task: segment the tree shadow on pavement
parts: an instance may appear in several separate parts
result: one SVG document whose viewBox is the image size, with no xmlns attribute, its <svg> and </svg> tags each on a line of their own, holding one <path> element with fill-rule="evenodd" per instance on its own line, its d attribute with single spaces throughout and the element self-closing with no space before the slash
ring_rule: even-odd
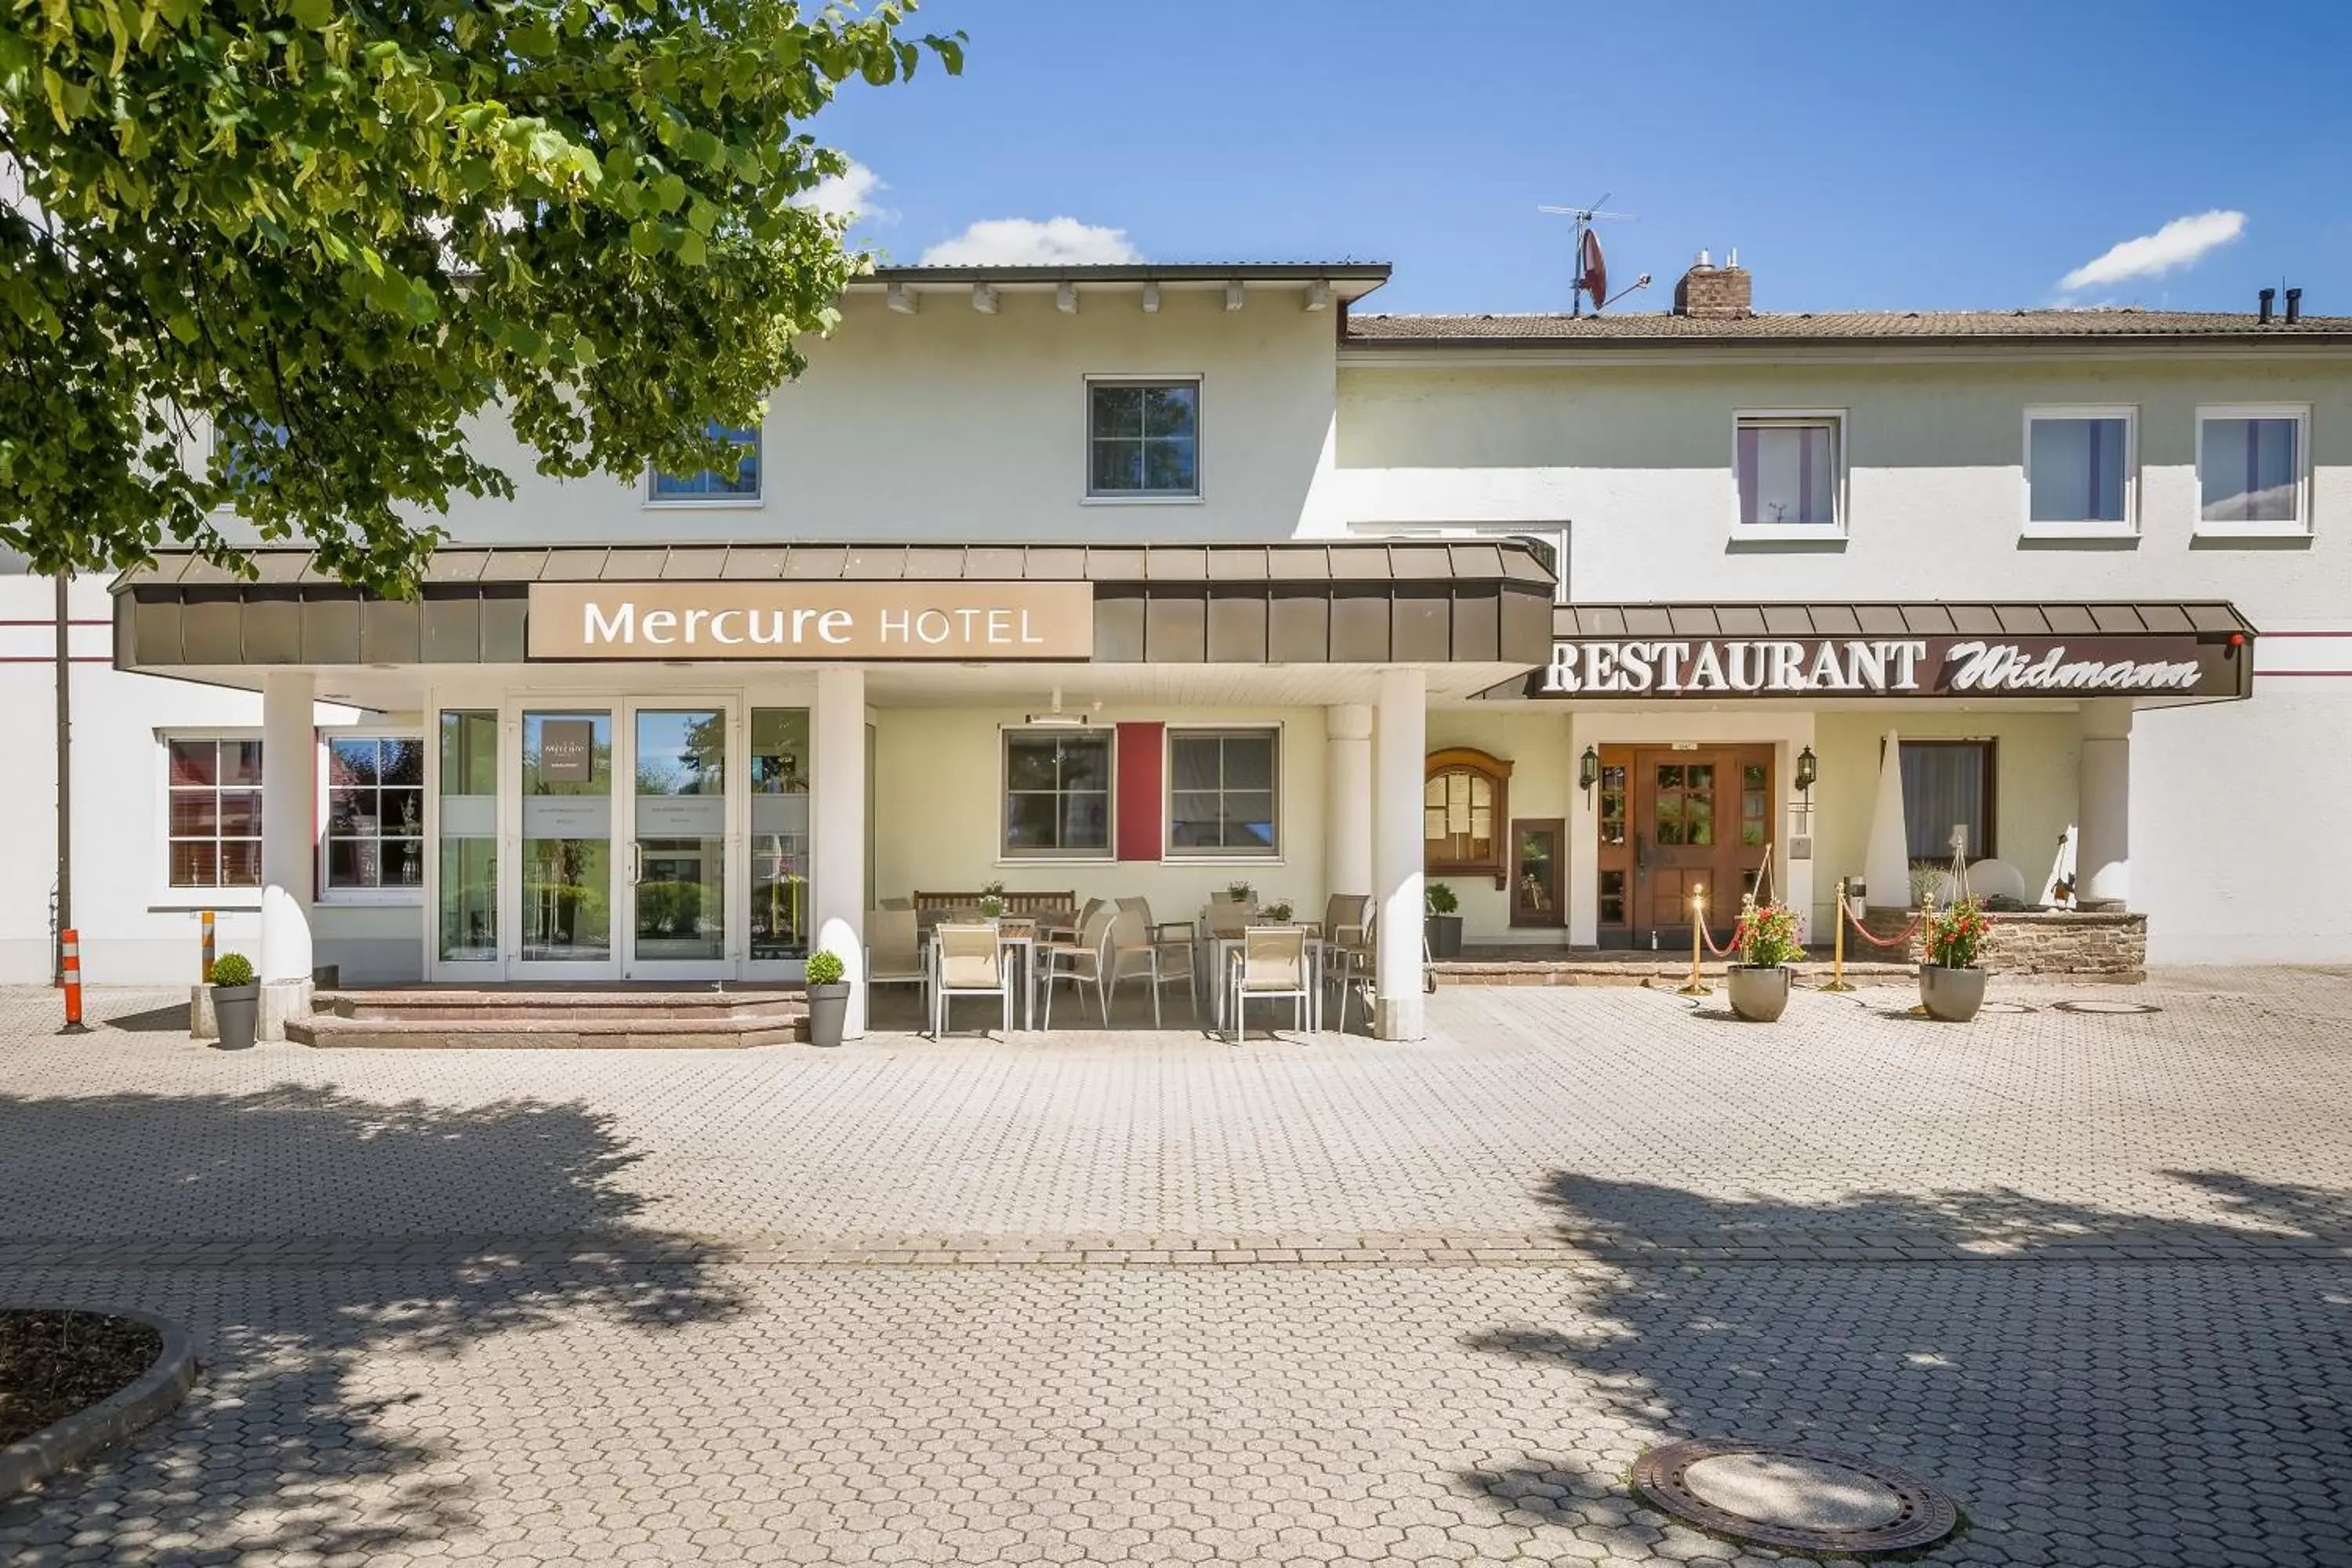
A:
<svg viewBox="0 0 2352 1568">
<path fill-rule="evenodd" d="M 1687 1436 L 1820 1445 L 1868 1454 L 1928 1477 L 1959 1499 L 1973 1529 L 1933 1558 L 2053 1564 L 2352 1562 L 2352 1498 L 2341 1487 L 2352 1453 L 2352 1192 L 2204 1171 L 2170 1171 L 2182 1196 L 2174 1214 L 2127 1213 L 2016 1191 L 1861 1194 L 1818 1203 L 1712 1194 L 1555 1172 L 1542 1192 L 1564 1235 L 1601 1260 L 1564 1275 L 1555 1321 L 1498 1324 L 1466 1338 L 1471 1349 L 1564 1370 L 1599 1415 L 1619 1503 L 1594 1510 L 1595 1452 L 1570 1448 L 1461 1476 L 1514 1520 L 1601 1523 L 1619 1550 L 1643 1554 L 1660 1521 L 1623 1515 L 1622 1468 L 1641 1447 Z"/>
<path fill-rule="evenodd" d="M 55 1479 L 43 1492 L 0 1506 L 0 1562 L 62 1562 L 77 1531 L 100 1531 L 111 1562 L 276 1561 L 292 1552 L 369 1556 L 465 1522 L 469 1484 L 451 1443 L 463 1413 L 440 1406 L 450 1373 L 499 1337 L 561 1323 L 593 1321 L 601 1345 L 733 1314 L 739 1303 L 712 1273 L 714 1248 L 632 1223 L 646 1200 L 616 1183 L 635 1159 L 605 1115 L 576 1103 L 520 1099 L 468 1107 L 362 1100 L 316 1087 L 283 1085 L 256 1093 L 0 1098 L 0 1298 L 145 1307 L 185 1322 L 195 1334 L 204 1373 L 189 1402 L 113 1459 Z M 525 1409 L 492 1442 L 521 1443 L 546 1410 Z"/>
</svg>

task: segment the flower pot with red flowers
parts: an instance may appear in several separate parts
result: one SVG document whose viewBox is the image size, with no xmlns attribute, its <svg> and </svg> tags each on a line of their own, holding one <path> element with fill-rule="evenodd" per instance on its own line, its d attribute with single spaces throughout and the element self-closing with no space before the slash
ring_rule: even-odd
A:
<svg viewBox="0 0 2352 1568">
<path fill-rule="evenodd" d="M 1761 1022 L 1778 1021 L 1788 1005 L 1793 976 L 1792 964 L 1803 956 L 1794 911 L 1781 902 L 1750 903 L 1744 906 L 1732 937 L 1738 960 L 1727 967 L 1727 992 L 1732 1009 L 1739 1018 Z"/>
<path fill-rule="evenodd" d="M 1930 1016 L 1943 1021 L 1970 1021 L 1980 1008 L 1985 995 L 1986 972 L 1977 963 L 1980 950 L 1990 931 L 1990 922 L 1979 901 L 1970 896 L 1928 915 L 1925 938 L 1926 961 L 1919 969 L 1920 1003 Z"/>
</svg>

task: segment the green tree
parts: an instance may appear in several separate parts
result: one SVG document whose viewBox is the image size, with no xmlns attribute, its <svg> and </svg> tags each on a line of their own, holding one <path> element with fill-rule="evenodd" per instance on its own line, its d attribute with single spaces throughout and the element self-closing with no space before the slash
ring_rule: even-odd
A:
<svg viewBox="0 0 2352 1568">
<path fill-rule="evenodd" d="M 233 563 L 215 509 L 233 503 L 265 540 L 307 539 L 330 571 L 389 593 L 414 584 L 451 495 L 510 496 L 511 479 L 468 444 L 478 415 L 501 414 L 552 476 L 697 470 L 733 461 L 710 428 L 755 424 L 769 392 L 803 368 L 794 339 L 833 323 L 833 300 L 861 259 L 804 195 L 846 162 L 802 129 L 847 79 L 884 85 L 910 77 L 926 51 L 959 71 L 962 37 L 902 37 L 912 0 L 810 16 L 782 0 L 0 0 L 0 540 L 45 572 L 132 564 L 169 537 Z"/>
</svg>

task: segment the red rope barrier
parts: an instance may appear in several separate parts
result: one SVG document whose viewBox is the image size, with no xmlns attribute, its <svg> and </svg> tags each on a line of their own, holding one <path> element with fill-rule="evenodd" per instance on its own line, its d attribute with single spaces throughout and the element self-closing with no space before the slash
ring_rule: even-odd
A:
<svg viewBox="0 0 2352 1568">
<path fill-rule="evenodd" d="M 1871 933 L 1853 914 L 1851 907 L 1843 909 L 1844 917 L 1856 934 L 1868 942 L 1881 948 L 1907 948 L 1911 938 L 1917 933 L 1926 918 L 1925 911 L 1893 939 L 1882 939 Z"/>
<path fill-rule="evenodd" d="M 1701 920 L 1697 925 L 1706 946 L 1717 958 L 1730 958 L 1735 949 L 1717 945 L 1711 932 Z"/>
</svg>

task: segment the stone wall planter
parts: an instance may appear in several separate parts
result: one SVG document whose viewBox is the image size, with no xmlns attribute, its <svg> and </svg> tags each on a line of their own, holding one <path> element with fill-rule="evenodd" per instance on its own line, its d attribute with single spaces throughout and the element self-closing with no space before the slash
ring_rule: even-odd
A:
<svg viewBox="0 0 2352 1568">
<path fill-rule="evenodd" d="M 1788 965 L 1759 966 L 1735 964 L 1727 966 L 1727 993 L 1732 1011 L 1742 1019 L 1767 1023 L 1776 1021 L 1783 1015 L 1790 998 L 1793 972 Z"/>
<path fill-rule="evenodd" d="M 1918 972 L 1921 1002 L 1931 1016 L 1943 1021 L 1966 1022 L 1975 1017 L 1984 1000 L 1987 971 L 1979 967 L 1955 968 L 1934 964 L 1922 964 Z"/>
<path fill-rule="evenodd" d="M 59 1308 L 44 1306 L 31 1310 L 80 1311 L 139 1321 L 155 1330 L 163 1343 L 156 1361 L 147 1371 L 114 1394 L 0 1450 L 0 1500 L 34 1488 L 58 1471 L 121 1442 L 178 1406 L 193 1384 L 197 1368 L 192 1340 L 184 1330 L 168 1320 L 128 1309 Z"/>
</svg>

